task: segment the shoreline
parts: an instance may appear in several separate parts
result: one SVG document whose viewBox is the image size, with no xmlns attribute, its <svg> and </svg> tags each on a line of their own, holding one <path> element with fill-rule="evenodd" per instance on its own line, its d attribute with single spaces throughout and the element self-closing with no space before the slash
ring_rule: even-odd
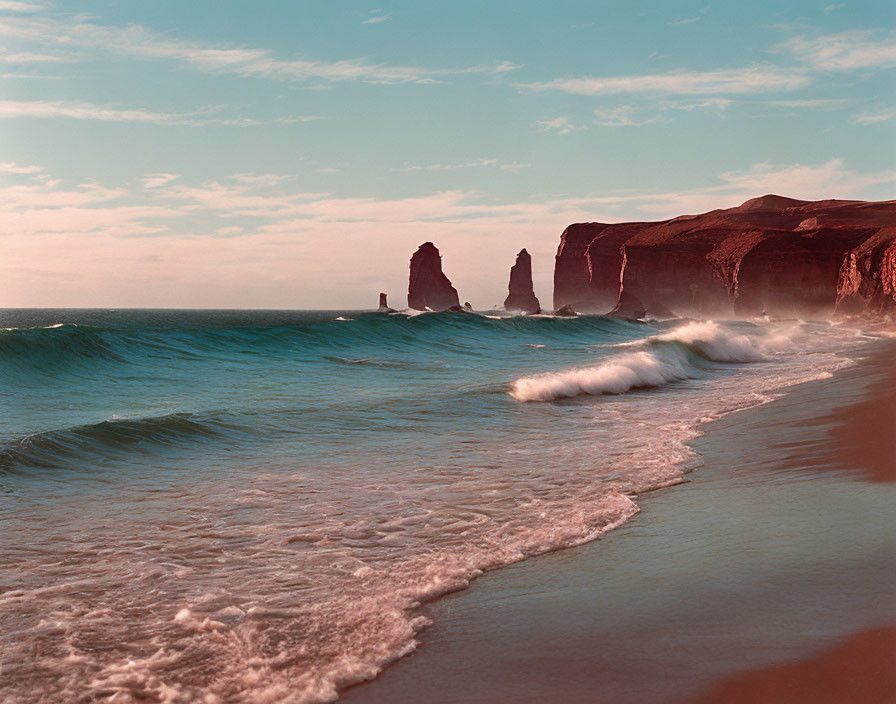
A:
<svg viewBox="0 0 896 704">
<path fill-rule="evenodd" d="M 689 483 L 674 492 L 688 491 L 690 483 L 703 484 L 702 474 L 717 465 L 737 466 L 723 441 L 725 433 L 740 425 L 743 417 L 768 429 L 781 424 L 781 416 L 814 429 L 812 442 L 801 441 L 787 454 L 777 447 L 777 465 L 767 478 L 771 484 L 782 481 L 781 471 L 793 474 L 823 472 L 820 481 L 841 481 L 844 474 L 848 481 L 892 482 L 893 468 L 886 463 L 887 451 L 851 455 L 848 447 L 857 445 L 856 428 L 877 428 L 876 424 L 861 423 L 862 419 L 874 418 L 875 410 L 892 397 L 880 380 L 896 381 L 896 365 L 892 364 L 896 342 L 881 340 L 859 355 L 858 364 L 838 371 L 831 378 L 812 381 L 782 389 L 780 397 L 708 422 L 701 426 L 702 435 L 688 443 L 703 457 L 703 466 L 688 475 Z M 548 583 L 559 566 L 588 583 L 588 565 L 575 565 L 577 556 L 595 557 L 603 542 L 623 543 L 628 533 L 663 530 L 661 522 L 650 526 L 653 504 L 658 500 L 674 506 L 675 496 L 668 487 L 639 495 L 642 513 L 615 531 L 589 544 L 533 558 L 478 578 L 468 589 L 427 605 L 423 610 L 435 623 L 422 634 L 419 651 L 391 666 L 373 681 L 351 687 L 340 692 L 342 700 L 359 702 L 412 701 L 422 696 L 432 697 L 429 688 L 423 693 L 413 682 L 421 677 L 444 696 L 433 701 L 480 701 L 474 697 L 453 698 L 448 696 L 453 676 L 462 677 L 461 671 L 452 669 L 453 663 L 433 651 L 468 647 L 469 628 L 458 622 L 457 611 L 465 611 L 465 600 L 469 600 L 473 618 L 487 621 L 487 627 L 475 629 L 478 638 L 487 637 L 491 627 L 501 626 L 482 604 L 499 593 L 503 618 L 521 618 L 512 609 L 514 599 L 520 596 L 511 583 L 522 572 L 547 572 Z M 486 675 L 481 683 L 492 694 L 481 701 L 528 701 L 526 691 L 508 697 L 501 689 L 502 678 Z M 569 701 L 590 700 L 599 692 L 567 685 L 563 696 Z M 555 680 L 556 658 L 536 658 L 536 666 L 545 680 Z M 726 670 L 713 673 L 702 686 L 733 676 L 735 657 Z M 648 701 L 686 701 L 697 695 L 697 690 L 678 696 L 648 699 Z M 577 669 L 587 668 L 589 657 L 567 651 Z M 875 621 L 835 635 L 838 639 L 881 624 Z M 793 657 L 781 654 L 776 660 L 755 663 L 760 670 Z M 810 461 L 801 463 L 802 451 L 814 442 L 816 453 L 808 452 Z M 620 674 L 626 671 L 625 657 L 613 664 Z M 544 624 L 537 635 L 550 637 L 551 624 Z M 490 648 L 485 644 L 472 650 L 486 656 Z M 525 678 L 530 684 L 540 673 L 529 670 Z M 461 643 L 452 648 L 451 639 L 457 640 L 455 631 L 461 631 Z M 822 399 L 806 403 L 820 388 Z M 564 589 L 553 582 L 544 588 Z M 813 643 L 803 643 L 803 649 L 812 650 Z M 751 450 L 748 446 L 737 448 L 741 453 Z M 643 676 L 633 671 L 625 676 Z M 892 411 L 896 419 L 896 404 Z"/>
</svg>

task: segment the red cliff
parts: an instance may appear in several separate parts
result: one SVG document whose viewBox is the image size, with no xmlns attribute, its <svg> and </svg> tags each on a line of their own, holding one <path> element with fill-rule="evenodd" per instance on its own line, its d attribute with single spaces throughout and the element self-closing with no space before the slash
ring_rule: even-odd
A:
<svg viewBox="0 0 896 704">
<path fill-rule="evenodd" d="M 440 311 L 460 307 L 458 293 L 442 270 L 439 251 L 432 242 L 426 242 L 419 247 L 410 260 L 410 272 L 408 298 L 408 305 L 411 309 Z"/>
<path fill-rule="evenodd" d="M 534 292 L 532 276 L 531 256 L 524 247 L 518 254 L 515 263 L 510 270 L 509 293 L 504 302 L 504 308 L 509 311 L 519 311 L 529 314 L 540 313 L 540 304 Z"/>
<path fill-rule="evenodd" d="M 681 315 L 755 315 L 765 312 L 774 315 L 826 315 L 836 311 L 844 313 L 896 313 L 896 201 L 872 202 L 832 200 L 810 202 L 770 195 L 748 201 L 739 207 L 657 222 L 612 224 L 591 223 L 570 225 L 562 234 L 555 267 L 554 307 L 570 305 L 578 311 L 604 313 L 613 309 L 642 307 L 647 310 L 672 310 Z"/>
</svg>

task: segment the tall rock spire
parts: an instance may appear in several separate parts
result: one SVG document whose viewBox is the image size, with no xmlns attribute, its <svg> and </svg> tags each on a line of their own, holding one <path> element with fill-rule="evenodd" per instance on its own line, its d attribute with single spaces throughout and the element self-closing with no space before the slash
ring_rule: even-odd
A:
<svg viewBox="0 0 896 704">
<path fill-rule="evenodd" d="M 540 303 L 534 293 L 532 278 L 531 256 L 524 247 L 518 254 L 515 263 L 510 270 L 509 293 L 504 302 L 504 308 L 509 311 L 519 311 L 529 314 L 540 313 Z"/>
<path fill-rule="evenodd" d="M 432 242 L 426 242 L 419 247 L 410 260 L 410 272 L 408 296 L 408 306 L 413 309 L 420 310 L 430 309 L 436 311 L 460 307 L 458 293 L 442 270 L 439 251 Z"/>
</svg>

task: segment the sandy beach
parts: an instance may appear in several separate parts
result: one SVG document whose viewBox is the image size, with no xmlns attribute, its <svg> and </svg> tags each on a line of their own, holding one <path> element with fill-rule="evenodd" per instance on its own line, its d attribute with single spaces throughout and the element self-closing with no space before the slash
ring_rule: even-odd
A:
<svg viewBox="0 0 896 704">
<path fill-rule="evenodd" d="M 715 685 L 696 701 L 700 704 L 736 704 L 754 702 L 798 704 L 804 702 L 814 704 L 852 702 L 868 704 L 884 704 L 896 700 L 896 627 L 884 627 L 855 634 L 813 658 L 735 675 Z M 828 445 L 842 465 L 862 472 L 868 482 L 896 482 L 896 358 L 888 347 L 865 362 L 865 366 L 876 380 L 867 385 L 863 400 L 835 409 L 827 418 L 833 421 Z"/>
<path fill-rule="evenodd" d="M 883 352 L 873 363 L 879 366 L 879 380 L 868 387 L 863 401 L 839 408 L 834 415 L 835 424 L 831 431 L 831 445 L 844 465 L 857 467 L 865 472 L 868 479 L 875 482 L 896 482 L 896 360 L 891 353 Z"/>
<path fill-rule="evenodd" d="M 639 497 L 642 513 L 595 543 L 530 560 L 482 577 L 468 590 L 432 603 L 426 609 L 434 624 L 422 634 L 420 649 L 370 682 L 344 692 L 344 701 L 362 703 L 427 701 L 440 702 L 700 702 L 882 702 L 896 699 L 896 674 L 894 572 L 896 568 L 896 520 L 893 516 L 896 421 L 896 344 L 883 341 L 872 346 L 858 363 L 826 379 L 792 388 L 774 402 L 731 415 L 704 427 L 705 435 L 691 444 L 706 460 L 686 484 Z"/>
</svg>

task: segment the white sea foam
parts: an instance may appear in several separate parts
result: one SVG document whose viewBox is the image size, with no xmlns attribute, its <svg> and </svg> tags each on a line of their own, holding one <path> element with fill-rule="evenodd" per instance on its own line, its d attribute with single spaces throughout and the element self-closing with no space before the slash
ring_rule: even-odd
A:
<svg viewBox="0 0 896 704">
<path fill-rule="evenodd" d="M 757 340 L 747 335 L 731 331 L 712 321 L 705 322 L 690 322 L 669 332 L 648 338 L 640 344 L 649 344 L 654 341 L 665 342 L 676 342 L 691 346 L 708 359 L 718 362 L 758 362 L 766 359 Z"/>
<path fill-rule="evenodd" d="M 511 385 L 510 395 L 518 401 L 548 401 L 585 394 L 594 395 L 624 393 L 633 389 L 659 386 L 670 382 L 690 378 L 697 370 L 689 366 L 683 353 L 672 350 L 658 350 L 653 352 L 641 351 L 624 354 L 593 367 L 568 370 L 558 373 L 520 378 Z"/>
<path fill-rule="evenodd" d="M 638 350 L 615 355 L 594 366 L 564 370 L 556 373 L 523 377 L 513 382 L 509 394 L 518 401 L 549 401 L 581 395 L 621 394 L 634 389 L 657 387 L 673 382 L 699 377 L 701 372 L 691 355 L 695 354 L 710 361 L 728 363 L 745 363 L 765 361 L 767 357 L 760 343 L 753 337 L 727 329 L 714 322 L 691 322 L 667 332 L 622 346 Z"/>
</svg>

